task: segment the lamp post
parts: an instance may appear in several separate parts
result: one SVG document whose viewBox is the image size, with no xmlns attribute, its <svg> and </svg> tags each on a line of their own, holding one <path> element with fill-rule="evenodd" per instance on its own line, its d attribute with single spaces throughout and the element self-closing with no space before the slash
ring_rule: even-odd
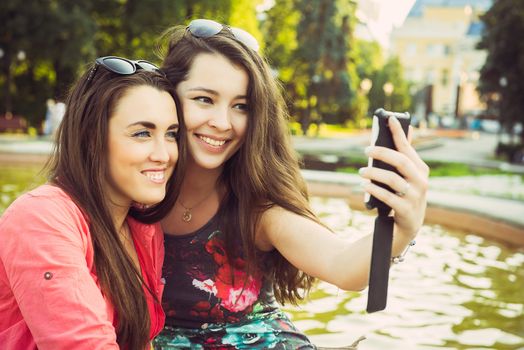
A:
<svg viewBox="0 0 524 350">
<path fill-rule="evenodd" d="M 391 96 L 394 90 L 394 86 L 391 82 L 387 81 L 383 86 L 383 90 L 385 94 L 385 107 L 387 110 L 391 110 L 392 106 L 391 105 Z"/>
<path fill-rule="evenodd" d="M 364 118 L 359 119 L 359 123 L 361 128 L 363 129 L 367 127 L 367 118 L 364 117 L 367 116 L 369 112 L 370 106 L 368 94 L 373 85 L 372 80 L 368 78 L 363 78 L 365 79 L 362 79 L 359 85 L 359 91 L 361 95 L 364 99 L 361 105 L 362 106 L 361 113 L 363 114 Z"/>
<path fill-rule="evenodd" d="M 26 55 L 25 51 L 21 50 L 17 53 L 17 59 L 20 61 L 24 61 L 26 59 Z"/>
<path fill-rule="evenodd" d="M 365 95 L 367 95 L 370 90 L 372 86 L 372 82 L 369 78 L 365 78 L 361 81 L 360 86 L 360 88 Z"/>
</svg>

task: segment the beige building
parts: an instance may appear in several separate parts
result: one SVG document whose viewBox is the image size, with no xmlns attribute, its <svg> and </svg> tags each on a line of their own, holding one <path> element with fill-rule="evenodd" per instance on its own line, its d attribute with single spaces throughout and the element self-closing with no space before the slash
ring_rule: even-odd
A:
<svg viewBox="0 0 524 350">
<path fill-rule="evenodd" d="M 481 37 L 482 27 L 479 17 L 488 7 L 476 8 L 462 1 L 442 1 L 440 5 L 437 1 L 427 1 L 428 5 L 419 0 L 401 27 L 394 29 L 391 35 L 391 53 L 399 57 L 404 67 L 405 78 L 414 84 L 412 92 L 415 96 L 415 116 L 428 118 L 434 114 L 441 117 L 451 117 L 478 114 L 485 110 L 485 106 L 479 99 L 476 89 L 480 69 L 483 65 L 486 57 L 486 52 L 475 48 Z M 478 5 L 479 1 L 469 1 Z"/>
</svg>

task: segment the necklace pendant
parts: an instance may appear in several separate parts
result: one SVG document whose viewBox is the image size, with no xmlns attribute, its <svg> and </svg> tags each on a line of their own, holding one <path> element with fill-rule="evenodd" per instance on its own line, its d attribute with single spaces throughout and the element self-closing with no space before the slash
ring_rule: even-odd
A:
<svg viewBox="0 0 524 350">
<path fill-rule="evenodd" d="M 191 211 L 189 209 L 185 209 L 185 210 L 182 215 L 182 220 L 187 223 L 189 223 L 191 221 L 192 217 Z"/>
</svg>

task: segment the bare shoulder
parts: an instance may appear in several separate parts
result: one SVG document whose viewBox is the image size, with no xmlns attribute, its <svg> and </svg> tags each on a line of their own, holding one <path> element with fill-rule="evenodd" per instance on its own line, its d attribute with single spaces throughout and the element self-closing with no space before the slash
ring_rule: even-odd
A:
<svg viewBox="0 0 524 350">
<path fill-rule="evenodd" d="M 271 239 L 270 235 L 275 231 L 276 227 L 278 227 L 280 222 L 284 219 L 289 212 L 285 209 L 277 205 L 275 205 L 267 209 L 261 214 L 256 230 L 256 244 L 259 249 L 263 251 L 269 251 L 274 249 L 274 245 L 271 243 Z"/>
<path fill-rule="evenodd" d="M 291 223 L 297 219 L 301 218 L 301 216 L 277 205 L 275 205 L 270 208 L 264 211 L 260 219 L 260 226 L 263 230 L 268 232 L 277 230 L 282 227 L 282 225 Z"/>
<path fill-rule="evenodd" d="M 297 232 L 297 228 L 304 227 L 313 223 L 314 222 L 310 219 L 279 206 L 275 205 L 263 212 L 257 227 L 256 240 L 258 248 L 265 251 L 278 247 L 278 241 L 282 240 L 286 236 L 291 235 Z M 314 225 L 318 225 L 315 222 Z"/>
</svg>

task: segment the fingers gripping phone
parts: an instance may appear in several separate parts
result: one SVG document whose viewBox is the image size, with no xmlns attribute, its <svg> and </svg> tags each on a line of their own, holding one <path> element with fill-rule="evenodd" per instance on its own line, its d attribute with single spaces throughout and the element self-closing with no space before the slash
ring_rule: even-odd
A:
<svg viewBox="0 0 524 350">
<path fill-rule="evenodd" d="M 371 134 L 371 146 L 380 146 L 392 149 L 396 149 L 390 129 L 389 130 L 388 120 L 390 116 L 395 116 L 399 121 L 405 134 L 407 135 L 411 119 L 410 114 L 407 112 L 402 113 L 387 111 L 381 108 L 374 111 Z M 364 201 L 368 209 L 372 209 L 376 208 L 380 211 L 389 211 L 390 207 L 378 199 L 366 192 Z M 368 166 L 380 168 L 392 171 L 399 173 L 394 167 L 382 161 L 371 158 L 368 158 Z M 390 187 L 382 183 L 371 181 L 374 183 L 392 192 L 394 192 Z"/>
</svg>

